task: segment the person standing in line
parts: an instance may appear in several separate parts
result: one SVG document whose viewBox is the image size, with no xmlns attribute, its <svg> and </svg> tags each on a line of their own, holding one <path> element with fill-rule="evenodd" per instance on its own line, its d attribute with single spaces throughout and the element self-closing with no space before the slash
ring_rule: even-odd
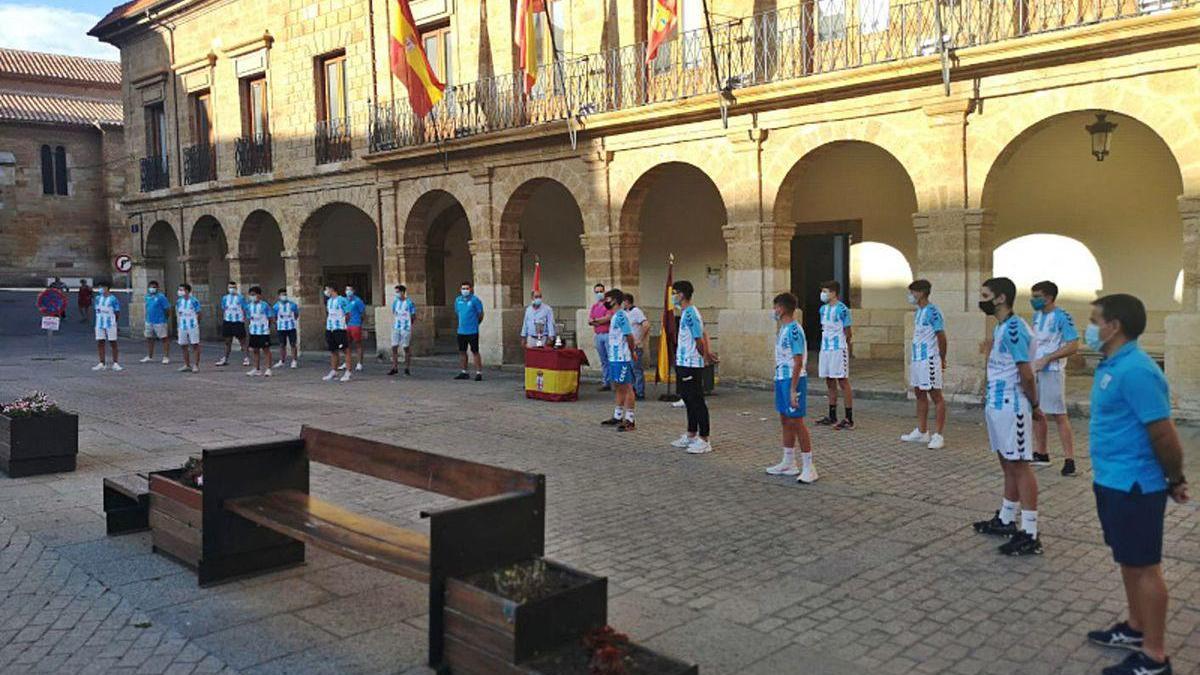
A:
<svg viewBox="0 0 1200 675">
<path fill-rule="evenodd" d="M 1026 322 L 1013 312 L 1017 288 L 1010 278 L 1000 277 L 986 280 L 981 288 L 979 307 L 984 313 L 997 319 L 987 364 L 987 393 L 985 401 L 985 415 L 990 447 L 998 456 L 1004 476 L 1004 491 L 1001 508 L 991 519 L 977 522 L 973 526 L 977 533 L 1010 537 L 1009 541 L 998 548 L 1001 553 L 1014 556 L 1039 555 L 1044 551 L 1038 532 L 1038 482 L 1031 465 L 1032 449 L 1029 437 L 1033 421 L 1043 417 L 1039 406 L 1037 387 L 1031 364 L 1032 331 Z M 1019 528 L 1016 523 L 1018 505 L 1021 509 Z"/>
<path fill-rule="evenodd" d="M 258 286 L 250 287 L 249 302 L 246 309 L 249 326 L 249 345 L 254 359 L 253 368 L 245 374 L 249 376 L 263 376 L 268 377 L 272 376 L 271 365 L 273 359 L 270 344 L 270 321 L 274 314 L 272 307 L 262 296 L 262 289 Z"/>
<path fill-rule="evenodd" d="M 482 301 L 473 293 L 473 283 L 465 280 L 460 286 L 460 295 L 455 301 L 455 310 L 457 318 L 457 330 L 456 334 L 460 356 L 460 373 L 453 379 L 464 380 L 470 379 L 467 369 L 468 365 L 467 353 L 469 349 L 473 353 L 476 373 L 474 381 L 482 381 L 482 362 L 479 350 L 479 328 L 484 316 Z"/>
<path fill-rule="evenodd" d="M 635 367 L 633 371 L 635 400 L 645 400 L 645 362 L 644 358 L 646 341 L 650 331 L 650 325 L 646 316 L 641 308 L 637 306 L 633 295 L 626 293 L 625 298 L 626 311 L 633 326 L 635 346 L 634 350 L 635 362 Z"/>
<path fill-rule="evenodd" d="M 179 372 L 198 372 L 198 367 L 200 363 L 200 331 L 199 326 L 202 308 L 200 302 L 191 295 L 192 288 L 188 283 L 183 283 L 178 287 L 175 311 L 177 323 L 178 340 L 184 359 L 184 365 L 179 368 Z"/>
<path fill-rule="evenodd" d="M 160 292 L 158 282 L 151 280 L 148 285 L 146 294 L 144 298 L 145 308 L 144 336 L 146 340 L 147 355 L 140 360 L 141 364 L 154 361 L 155 342 L 161 342 L 162 348 L 162 364 L 169 364 L 169 334 L 168 325 L 171 303 L 164 294 Z"/>
<path fill-rule="evenodd" d="M 854 430 L 852 387 L 849 378 L 849 362 L 852 355 L 852 320 L 850 310 L 840 299 L 840 282 L 830 280 L 820 285 L 821 306 L 819 312 L 822 329 L 821 350 L 819 356 L 819 376 L 826 381 L 829 411 L 826 417 L 818 420 L 816 424 L 829 425 L 838 430 Z M 844 402 L 845 418 L 839 421 L 837 415 L 838 392 L 840 388 Z"/>
<path fill-rule="evenodd" d="M 272 309 L 276 319 L 276 329 L 279 339 L 280 357 L 273 367 L 282 368 L 288 352 L 289 344 L 291 349 L 290 368 L 297 369 L 298 357 L 298 319 L 300 311 L 299 306 L 293 301 L 289 299 L 286 288 L 279 288 L 278 293 L 278 299 Z"/>
<path fill-rule="evenodd" d="M 526 307 L 520 336 L 522 337 L 526 347 L 538 348 L 552 345 L 556 332 L 553 308 L 549 305 L 544 303 L 541 291 L 535 289 L 531 294 L 531 304 Z"/>
<path fill-rule="evenodd" d="M 690 454 L 702 454 L 711 452 L 709 412 L 704 398 L 703 373 L 706 363 L 717 363 L 716 355 L 710 351 L 710 341 L 699 312 L 693 303 L 694 287 L 690 281 L 680 280 L 672 283 L 673 303 L 682 310 L 679 327 L 676 352 L 677 390 L 685 404 L 687 415 L 687 431 L 672 443 L 672 447 L 683 448 Z"/>
<path fill-rule="evenodd" d="M 1183 471 L 1183 452 L 1178 432 L 1172 420 L 1168 382 L 1158 365 L 1141 349 L 1137 341 L 1146 328 L 1146 308 L 1137 297 L 1117 293 L 1094 300 L 1085 338 L 1088 347 L 1103 354 L 1096 368 L 1091 394 L 1090 445 L 1096 507 L 1104 539 L 1120 569 L 1128 607 L 1127 618 L 1106 630 L 1088 632 L 1088 640 L 1099 645 L 1134 651 L 1121 663 L 1103 670 L 1104 675 L 1170 675 L 1173 671 L 1165 646 L 1168 592 L 1161 566 L 1165 510 L 1168 496 L 1177 503 L 1189 502 L 1188 486 Z"/>
<path fill-rule="evenodd" d="M 93 298 L 93 290 L 86 280 L 81 278 L 77 296 L 77 305 L 81 315 L 80 322 L 85 323 L 90 321 Z"/>
<path fill-rule="evenodd" d="M 635 395 L 633 387 L 633 370 L 641 364 L 635 363 L 634 348 L 635 343 L 634 330 L 627 311 L 624 293 L 617 289 L 613 289 L 606 292 L 606 300 L 618 309 L 611 318 L 607 342 L 609 378 L 614 390 L 615 406 L 612 419 L 605 420 L 602 424 L 616 426 L 618 431 L 623 432 L 636 430 L 634 415 L 635 404 Z"/>
<path fill-rule="evenodd" d="M 799 301 L 792 293 L 781 293 L 773 299 L 772 317 L 780 327 L 774 349 L 775 361 L 774 375 L 775 405 L 781 421 L 783 456 L 779 464 L 766 469 L 766 474 L 773 475 L 799 476 L 797 481 L 802 484 L 811 484 L 820 478 L 813 462 L 811 438 L 805 423 L 807 411 L 807 340 L 800 322 L 796 320 L 795 314 Z M 803 468 L 797 466 L 795 457 L 798 443 Z"/>
<path fill-rule="evenodd" d="M 943 394 L 943 373 L 946 365 L 947 343 L 944 327 L 944 319 L 938 307 L 930 302 L 931 284 L 927 279 L 917 279 L 908 286 L 907 302 L 915 307 L 913 336 L 910 352 L 910 385 L 916 399 L 917 427 L 911 432 L 901 436 L 901 441 L 926 444 L 929 449 L 942 449 L 945 444 L 943 433 L 947 415 L 947 409 Z M 929 400 L 934 402 L 935 410 L 934 430 L 931 435 L 928 426 Z"/>
<path fill-rule="evenodd" d="M 352 370 L 349 366 L 350 354 L 347 331 L 347 318 L 350 308 L 350 303 L 340 295 L 337 288 L 332 284 L 326 284 L 324 292 L 327 316 L 325 334 L 327 347 L 330 353 L 330 370 L 322 379 L 327 382 L 335 378 L 344 357 L 346 366 L 340 381 L 345 382 L 350 381 Z"/>
<path fill-rule="evenodd" d="M 394 318 L 391 337 L 392 367 L 387 375 L 394 375 L 398 374 L 399 358 L 399 350 L 404 349 L 404 372 L 406 376 L 411 375 L 411 345 L 413 325 L 416 317 L 415 303 L 407 295 L 406 285 L 399 284 L 394 287 L 395 296 L 391 304 L 391 308 Z"/>
<path fill-rule="evenodd" d="M 1042 281 L 1032 286 L 1031 305 L 1034 310 L 1033 321 L 1036 348 L 1033 366 L 1039 390 L 1039 400 L 1048 419 L 1034 422 L 1035 446 L 1033 464 L 1037 466 L 1049 466 L 1048 442 L 1049 418 L 1054 420 L 1065 455 L 1061 476 L 1072 476 L 1076 474 L 1073 435 L 1067 412 L 1065 394 L 1065 369 L 1066 359 L 1077 352 L 1079 336 L 1071 315 L 1056 305 L 1058 286 L 1051 281 Z"/>
<path fill-rule="evenodd" d="M 118 372 L 124 369 L 119 364 L 118 326 L 121 307 L 118 298 L 110 292 L 110 283 L 102 280 L 97 286 L 100 296 L 93 301 L 95 316 L 95 336 L 99 361 L 91 370 L 98 371 L 107 369 L 105 345 L 109 345 L 112 356 L 112 362 L 111 369 Z"/>
<path fill-rule="evenodd" d="M 247 302 L 244 296 L 239 293 L 237 281 L 229 281 L 227 288 L 227 293 L 221 298 L 221 306 L 223 314 L 222 333 L 224 341 L 224 355 L 213 365 L 224 366 L 228 364 L 232 343 L 235 338 L 239 341 L 243 355 L 242 366 L 250 366 L 250 361 L 246 338 L 245 313 Z"/>
<path fill-rule="evenodd" d="M 595 301 L 589 311 L 589 317 L 588 324 L 594 328 L 594 346 L 597 352 L 600 363 L 601 377 L 602 382 L 599 391 L 607 391 L 611 389 L 609 377 L 608 360 L 608 340 L 609 326 L 612 316 L 615 312 L 613 308 L 607 304 L 605 285 L 601 283 L 596 283 L 593 289 Z"/>
<path fill-rule="evenodd" d="M 348 354 L 354 354 L 354 370 L 359 371 L 363 370 L 364 347 L 364 340 L 363 319 L 366 309 L 364 301 L 358 297 L 353 286 L 347 285 L 345 289 L 345 298 L 350 306 L 347 322 L 347 333 L 349 341 Z M 348 358 L 346 368 L 350 367 Z"/>
</svg>

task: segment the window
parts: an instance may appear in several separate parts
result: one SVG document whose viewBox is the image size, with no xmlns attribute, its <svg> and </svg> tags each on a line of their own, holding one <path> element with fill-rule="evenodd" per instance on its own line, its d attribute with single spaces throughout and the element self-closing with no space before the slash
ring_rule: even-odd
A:
<svg viewBox="0 0 1200 675">
<path fill-rule="evenodd" d="M 817 0 L 818 22 L 818 40 L 835 40 L 844 39 L 846 35 L 846 0 Z"/>
<path fill-rule="evenodd" d="M 535 15 L 535 42 L 539 66 L 553 63 L 555 59 L 555 49 L 559 60 L 563 59 L 565 54 L 567 14 L 568 6 L 566 2 L 556 2 L 548 0 L 545 5 L 550 17 L 550 21 L 552 28 L 552 35 L 546 32 L 546 12 L 540 12 Z"/>
<path fill-rule="evenodd" d="M 447 24 L 439 27 L 428 28 L 422 31 L 422 43 L 436 78 L 448 87 L 454 85 L 453 50 L 452 32 Z"/>
<path fill-rule="evenodd" d="M 345 57 L 344 53 L 338 53 L 323 58 L 318 61 L 317 83 L 319 92 L 318 101 L 318 117 L 320 121 L 342 120 L 348 117 L 348 103 L 346 82 Z"/>
<path fill-rule="evenodd" d="M 195 145 L 211 145 L 213 141 L 212 114 L 211 97 L 208 91 L 192 94 L 192 124 L 193 140 Z"/>
<path fill-rule="evenodd" d="M 64 196 L 68 195 L 68 174 L 66 153 L 64 146 L 58 146 L 52 149 L 50 145 L 41 145 L 40 152 L 43 195 L 59 195 Z"/>
<path fill-rule="evenodd" d="M 243 127 L 243 136 L 254 139 L 264 139 L 269 132 L 267 88 L 265 75 L 242 80 L 241 86 Z"/>
<path fill-rule="evenodd" d="M 675 25 L 666 39 L 660 47 L 655 59 L 654 68 L 659 72 L 671 69 L 673 64 L 679 63 L 688 68 L 696 67 L 704 57 L 703 48 L 705 37 L 705 30 L 703 0 L 677 0 L 676 9 L 678 15 Z M 649 11 L 652 17 L 654 12 L 654 2 L 650 0 Z"/>
<path fill-rule="evenodd" d="M 144 107 L 146 139 L 146 156 L 163 159 L 167 156 L 167 141 L 165 109 L 162 103 L 158 103 Z"/>
<path fill-rule="evenodd" d="M 888 28 L 889 14 L 889 0 L 859 0 L 858 8 L 861 34 L 865 35 L 884 31 Z"/>
<path fill-rule="evenodd" d="M 52 148 L 48 145 L 41 145 L 41 169 L 43 190 L 43 194 L 52 196 L 55 192 L 55 182 L 53 156 Z"/>
</svg>

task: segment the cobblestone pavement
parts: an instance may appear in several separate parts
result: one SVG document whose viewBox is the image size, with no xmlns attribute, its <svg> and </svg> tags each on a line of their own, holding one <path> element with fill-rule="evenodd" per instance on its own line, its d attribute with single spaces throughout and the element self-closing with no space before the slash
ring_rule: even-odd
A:
<svg viewBox="0 0 1200 675">
<path fill-rule="evenodd" d="M 856 432 L 814 431 L 821 481 L 811 487 L 761 473 L 778 459 L 777 427 L 766 391 L 725 390 L 712 399 L 715 453 L 696 457 L 667 446 L 683 425 L 683 411 L 655 402 L 641 406 L 638 432 L 618 435 L 596 424 L 611 413 L 611 399 L 587 385 L 578 404 L 551 404 L 524 400 L 516 374 L 488 372 L 484 383 L 450 381 L 451 371 L 433 361 L 419 363 L 413 378 L 388 378 L 379 364 L 348 384 L 324 383 L 318 354 L 271 379 L 246 378 L 241 367 L 212 368 L 216 351 L 208 346 L 200 374 L 178 375 L 171 366 L 137 364 L 137 344 L 125 344 L 127 371 L 94 373 L 88 342 L 64 343 L 65 361 L 32 361 L 43 344 L 35 337 L 6 337 L 0 357 L 0 401 L 39 387 L 81 415 L 80 464 L 76 473 L 0 482 L 0 670 L 181 672 L 228 669 L 249 673 L 423 673 L 425 587 L 312 549 L 304 567 L 202 590 L 189 571 L 151 552 L 146 534 L 105 538 L 100 495 L 102 476 L 175 466 L 207 443 L 295 434 L 303 423 L 547 474 L 549 555 L 574 566 L 610 577 L 610 622 L 650 645 L 701 664 L 703 673 L 1092 673 L 1122 657 L 1083 643 L 1082 634 L 1121 616 L 1124 594 L 1095 520 L 1086 456 L 1077 479 L 1042 469 L 1041 525 L 1047 553 L 1036 559 L 1000 558 L 996 540 L 973 535 L 967 525 L 998 506 L 1000 481 L 977 410 L 953 409 L 944 451 L 905 446 L 895 439 L 912 426 L 907 403 L 860 401 Z M 1165 569 L 1172 592 L 1168 640 L 1179 673 L 1200 673 L 1200 515 L 1195 506 L 1168 507 Z M 417 511 L 444 501 L 425 493 L 339 471 L 314 466 L 313 493 L 362 512 L 420 529 Z M 1194 441 L 1189 441 L 1191 471 L 1200 465 Z M 825 402 L 810 396 L 815 413 Z"/>
</svg>

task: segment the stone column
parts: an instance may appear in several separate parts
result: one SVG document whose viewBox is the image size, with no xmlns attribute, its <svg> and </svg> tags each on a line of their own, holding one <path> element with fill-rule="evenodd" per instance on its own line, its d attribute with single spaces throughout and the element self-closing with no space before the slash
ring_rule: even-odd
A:
<svg viewBox="0 0 1200 675">
<path fill-rule="evenodd" d="M 303 349 L 322 350 L 324 346 L 325 311 L 319 279 L 320 275 L 319 258 L 314 255 L 304 255 L 294 251 L 285 250 L 280 254 L 284 262 L 285 277 L 289 295 L 298 306 L 300 313 L 298 338 Z"/>
<path fill-rule="evenodd" d="M 399 231 L 397 222 L 396 189 L 394 185 L 386 185 L 379 188 L 379 243 L 382 254 L 380 276 L 375 293 L 375 300 L 373 306 L 373 322 L 376 353 L 390 359 L 391 343 L 391 329 L 393 318 L 390 305 L 394 295 L 393 288 L 396 283 L 406 283 L 401 278 L 399 256 L 400 252 Z"/>
<path fill-rule="evenodd" d="M 727 293 L 726 305 L 718 314 L 720 370 L 723 379 L 750 381 L 763 381 L 766 370 L 763 365 L 771 347 L 776 327 L 767 312 L 769 302 L 777 290 L 765 288 L 766 279 L 779 276 L 773 271 L 769 271 L 768 249 L 774 259 L 780 228 L 759 222 L 741 222 L 724 225 L 723 232 L 726 241 L 728 274 L 726 283 Z"/>
<path fill-rule="evenodd" d="M 480 327 L 480 347 L 484 362 L 491 365 L 524 362 L 519 334 L 523 315 L 521 273 L 521 258 L 525 243 L 518 239 L 501 240 L 497 239 L 474 239 L 469 243 L 473 259 L 475 293 L 483 303 L 485 318 Z"/>
<path fill-rule="evenodd" d="M 257 257 L 241 256 L 235 253 L 230 253 L 226 255 L 229 272 L 229 279 L 237 282 L 242 293 L 246 294 L 251 286 L 260 284 L 261 280 L 257 277 Z"/>
<path fill-rule="evenodd" d="M 1182 310 L 1166 318 L 1165 371 L 1170 384 L 1175 413 L 1180 419 L 1200 420 L 1200 195 L 1185 196 L 1179 198 L 1183 229 L 1183 279 Z"/>
</svg>

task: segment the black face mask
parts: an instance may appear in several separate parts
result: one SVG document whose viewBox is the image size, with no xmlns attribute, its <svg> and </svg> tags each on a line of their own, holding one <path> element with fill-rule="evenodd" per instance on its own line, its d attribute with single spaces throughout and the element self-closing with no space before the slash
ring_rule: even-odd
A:
<svg viewBox="0 0 1200 675">
<path fill-rule="evenodd" d="M 978 305 L 981 311 L 988 316 L 994 315 L 996 310 L 996 304 L 994 300 L 983 300 L 978 303 Z"/>
</svg>

